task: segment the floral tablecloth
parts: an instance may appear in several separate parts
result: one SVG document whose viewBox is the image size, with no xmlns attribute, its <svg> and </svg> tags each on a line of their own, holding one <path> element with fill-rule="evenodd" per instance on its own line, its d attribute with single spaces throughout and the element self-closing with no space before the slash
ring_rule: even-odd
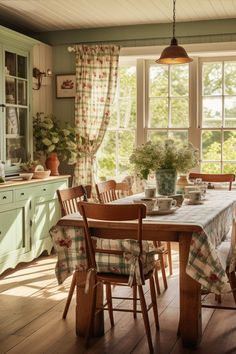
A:
<svg viewBox="0 0 236 354">
<path fill-rule="evenodd" d="M 227 282 L 227 277 L 225 272 L 225 268 L 218 254 L 218 249 L 222 242 L 230 242 L 226 240 L 231 240 L 231 250 L 227 261 L 231 268 L 234 269 L 236 256 L 234 219 L 236 207 L 236 192 L 217 190 L 207 192 L 206 200 L 201 205 L 189 205 L 185 204 L 174 213 L 169 215 L 147 216 L 144 223 L 178 224 L 189 224 L 201 226 L 202 231 L 198 233 L 193 233 L 191 243 L 190 250 L 186 272 L 197 281 L 205 288 L 217 294 L 224 291 L 224 287 Z M 56 273 L 59 284 L 76 269 L 80 270 L 85 270 L 87 266 L 85 248 L 83 234 L 83 229 L 74 227 L 59 227 L 57 226 L 51 229 L 51 233 L 54 245 L 58 253 L 58 262 L 56 268 Z M 117 201 L 115 203 L 133 203 L 133 198 L 137 198 L 137 194 Z M 63 218 L 74 220 L 80 216 L 77 214 L 72 214 Z"/>
</svg>

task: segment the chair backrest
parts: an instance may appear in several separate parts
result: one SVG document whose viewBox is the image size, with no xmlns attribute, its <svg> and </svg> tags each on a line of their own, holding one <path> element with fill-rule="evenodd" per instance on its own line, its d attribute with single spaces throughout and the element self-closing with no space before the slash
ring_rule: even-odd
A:
<svg viewBox="0 0 236 354">
<path fill-rule="evenodd" d="M 96 189 L 97 195 L 99 202 L 103 204 L 108 203 L 113 201 L 127 196 L 132 195 L 132 192 L 128 184 L 129 183 L 123 182 L 117 183 L 117 182 L 113 180 L 108 180 L 110 181 L 107 181 L 96 184 Z"/>
<path fill-rule="evenodd" d="M 62 216 L 77 212 L 78 212 L 78 202 L 82 200 L 88 201 L 86 200 L 91 197 L 91 185 L 88 185 L 84 186 L 80 185 L 74 187 L 61 190 L 57 190 L 57 193 L 59 201 L 61 208 L 61 212 Z"/>
<path fill-rule="evenodd" d="M 115 191 L 116 187 L 116 183 L 114 180 L 110 180 L 108 181 L 102 182 L 95 185 L 98 199 L 100 203 L 105 204 L 117 199 L 116 193 Z"/>
<path fill-rule="evenodd" d="M 146 217 L 146 209 L 145 205 L 141 204 L 127 204 L 123 205 L 107 204 L 97 204 L 93 203 L 79 202 L 78 207 L 79 211 L 83 218 L 87 249 L 88 251 L 88 264 L 89 268 L 96 268 L 95 251 L 95 245 L 91 237 L 93 236 L 89 227 L 88 219 L 92 219 L 102 221 L 119 221 L 138 220 L 136 229 L 137 233 L 136 240 L 138 241 L 140 253 L 142 253 L 142 219 Z M 123 251 L 107 249 L 101 249 L 96 248 L 96 253 L 123 254 Z M 107 229 L 111 229 L 112 233 L 112 223 L 108 223 L 108 226 L 104 226 L 99 233 L 99 237 L 96 233 L 96 237 L 103 238 L 103 232 L 107 232 Z M 127 235 L 122 238 L 127 239 Z"/>
<path fill-rule="evenodd" d="M 116 183 L 115 192 L 117 200 L 118 199 L 123 198 L 127 196 L 129 196 L 133 194 L 131 189 L 127 182 L 118 182 L 120 183 Z"/>
<path fill-rule="evenodd" d="M 231 190 L 232 186 L 232 182 L 235 181 L 235 174 L 213 174 L 195 173 L 190 173 L 189 175 L 189 179 L 192 180 L 194 180 L 198 178 L 201 178 L 203 182 L 229 182 L 229 190 Z"/>
</svg>

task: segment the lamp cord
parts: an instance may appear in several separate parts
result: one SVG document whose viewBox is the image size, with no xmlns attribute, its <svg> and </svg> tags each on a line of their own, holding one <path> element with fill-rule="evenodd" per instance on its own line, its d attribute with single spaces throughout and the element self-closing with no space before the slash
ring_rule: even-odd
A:
<svg viewBox="0 0 236 354">
<path fill-rule="evenodd" d="M 175 12 L 175 8 L 176 0 L 173 0 L 173 38 L 175 38 L 175 18 L 176 20 Z"/>
</svg>

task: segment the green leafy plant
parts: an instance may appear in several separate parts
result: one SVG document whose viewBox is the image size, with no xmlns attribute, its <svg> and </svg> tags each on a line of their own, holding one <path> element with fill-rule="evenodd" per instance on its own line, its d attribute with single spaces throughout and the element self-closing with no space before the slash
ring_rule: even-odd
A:
<svg viewBox="0 0 236 354">
<path fill-rule="evenodd" d="M 43 152 L 48 155 L 52 152 L 56 152 L 61 159 L 67 160 L 70 165 L 76 162 L 78 154 L 77 139 L 77 128 L 71 127 L 69 123 L 65 123 L 65 127 L 61 128 L 58 122 L 53 115 L 46 115 L 40 111 L 33 119 L 33 127 L 34 131 L 33 133 L 35 150 L 38 152 Z"/>
<path fill-rule="evenodd" d="M 195 167 L 198 163 L 198 150 L 194 148 L 190 142 L 188 145 L 177 146 L 173 139 L 166 139 L 165 141 L 161 141 L 154 143 L 150 141 L 134 149 L 130 157 L 130 161 L 134 166 L 135 172 L 143 178 L 147 179 L 149 173 L 157 171 L 159 169 L 173 169 L 180 173 L 187 173 L 191 168 Z"/>
<path fill-rule="evenodd" d="M 35 168 L 39 163 L 39 161 L 38 160 L 32 161 L 34 160 L 28 160 L 27 162 L 20 164 L 21 170 L 25 172 L 34 172 Z"/>
</svg>

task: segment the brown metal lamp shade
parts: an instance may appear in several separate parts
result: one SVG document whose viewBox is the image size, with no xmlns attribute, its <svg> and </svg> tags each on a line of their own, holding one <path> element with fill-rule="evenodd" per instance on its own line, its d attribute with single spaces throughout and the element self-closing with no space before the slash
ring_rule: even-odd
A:
<svg viewBox="0 0 236 354">
<path fill-rule="evenodd" d="M 175 37 L 175 10 L 176 0 L 173 0 L 173 33 L 171 42 L 170 46 L 166 47 L 162 52 L 160 57 L 156 62 L 156 63 L 161 64 L 182 64 L 192 62 L 193 60 L 194 59 L 190 58 L 184 48 L 178 45 L 178 41 Z"/>
<path fill-rule="evenodd" d="M 193 61 L 193 59 L 189 57 L 187 53 L 183 47 L 178 45 L 178 42 L 176 38 L 172 38 L 171 43 L 171 45 L 165 48 L 162 52 L 160 57 L 156 62 L 156 63 L 163 64 L 181 64 L 188 63 Z"/>
</svg>

